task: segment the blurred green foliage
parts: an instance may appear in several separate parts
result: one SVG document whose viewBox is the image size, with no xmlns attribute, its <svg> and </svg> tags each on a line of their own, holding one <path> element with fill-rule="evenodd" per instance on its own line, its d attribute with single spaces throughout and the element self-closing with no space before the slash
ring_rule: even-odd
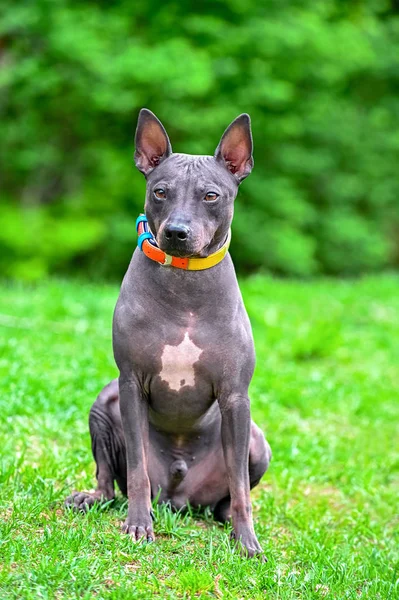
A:
<svg viewBox="0 0 399 600">
<path fill-rule="evenodd" d="M 399 10 L 398 1 L 282 0 L 226 0 L 194 2 L 157 2 L 37 0 L 33 2 L 18 0 L 0 7 L 0 76 L 1 160 L 0 271 L 8 276 L 34 280 L 52 272 L 79 272 L 120 279 L 136 242 L 134 221 L 144 202 L 144 179 L 132 166 L 134 128 L 138 109 L 145 105 L 159 116 L 167 128 L 175 151 L 212 154 L 225 127 L 240 111 L 251 113 L 255 146 L 255 171 L 242 187 L 237 201 L 232 253 L 240 272 L 264 268 L 283 274 L 306 276 L 319 273 L 353 274 L 399 264 Z"/>
</svg>

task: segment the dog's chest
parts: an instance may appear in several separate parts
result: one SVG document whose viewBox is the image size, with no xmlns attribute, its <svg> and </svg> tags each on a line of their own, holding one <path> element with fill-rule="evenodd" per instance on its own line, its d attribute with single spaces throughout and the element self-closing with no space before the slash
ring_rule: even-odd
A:
<svg viewBox="0 0 399 600">
<path fill-rule="evenodd" d="M 196 383 L 196 366 L 199 362 L 203 351 L 191 338 L 188 329 L 184 335 L 183 340 L 177 345 L 173 345 L 165 344 L 162 351 L 161 358 L 161 370 L 159 375 L 162 383 L 167 384 L 170 390 L 177 392 L 182 388 L 186 386 L 191 387 L 195 387 Z"/>
</svg>

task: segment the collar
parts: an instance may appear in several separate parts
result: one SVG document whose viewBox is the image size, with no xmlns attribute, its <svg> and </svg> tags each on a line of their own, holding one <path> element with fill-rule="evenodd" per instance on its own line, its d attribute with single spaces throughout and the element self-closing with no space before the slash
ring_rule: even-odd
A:
<svg viewBox="0 0 399 600">
<path fill-rule="evenodd" d="M 169 255 L 160 249 L 152 233 L 149 228 L 147 219 L 144 214 L 140 214 L 136 221 L 136 227 L 138 235 L 138 247 L 148 258 L 159 263 L 164 266 L 172 266 L 180 269 L 189 270 L 202 270 L 210 268 L 221 262 L 228 251 L 231 239 L 231 230 L 229 229 L 228 235 L 226 240 L 221 248 L 215 252 L 204 258 L 192 257 L 182 258 Z"/>
</svg>

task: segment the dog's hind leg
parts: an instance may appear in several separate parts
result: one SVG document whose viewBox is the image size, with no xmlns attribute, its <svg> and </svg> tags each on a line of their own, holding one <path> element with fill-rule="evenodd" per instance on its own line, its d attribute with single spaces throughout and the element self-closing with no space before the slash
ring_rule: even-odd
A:
<svg viewBox="0 0 399 600">
<path fill-rule="evenodd" d="M 97 489 L 93 492 L 75 492 L 65 500 L 65 505 L 75 509 L 83 511 L 88 510 L 94 503 L 107 501 L 113 499 L 115 495 L 114 488 L 115 479 L 122 491 L 126 495 L 126 452 L 119 410 L 118 380 L 114 380 L 103 389 L 90 410 L 89 423 L 92 445 L 92 450 L 96 465 Z"/>
<path fill-rule="evenodd" d="M 249 471 L 250 489 L 254 488 L 268 469 L 272 455 L 270 446 L 260 428 L 252 421 L 251 426 L 251 434 L 249 456 Z M 227 496 L 218 502 L 214 509 L 214 519 L 223 523 L 231 520 L 230 503 L 230 496 Z"/>
</svg>

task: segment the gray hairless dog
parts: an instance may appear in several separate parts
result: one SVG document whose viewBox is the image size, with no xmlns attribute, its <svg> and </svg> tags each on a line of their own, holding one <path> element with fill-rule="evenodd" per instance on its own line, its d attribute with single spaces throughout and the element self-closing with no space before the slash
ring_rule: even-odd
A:
<svg viewBox="0 0 399 600">
<path fill-rule="evenodd" d="M 114 498 L 114 480 L 129 500 L 128 515 L 122 530 L 136 539 L 154 540 L 150 500 L 159 495 L 159 502 L 169 502 L 176 510 L 189 503 L 193 506 L 209 506 L 219 521 L 231 519 L 234 536 L 246 556 L 263 555 L 253 527 L 250 491 L 259 481 L 269 465 L 271 450 L 262 432 L 251 419 L 248 387 L 253 373 L 255 356 L 251 328 L 239 289 L 232 261 L 228 253 L 212 267 L 205 268 L 222 247 L 226 247 L 238 185 L 252 170 L 252 139 L 249 115 L 241 115 L 227 128 L 213 156 L 196 156 L 173 153 L 164 127 L 150 111 L 143 109 L 139 115 L 136 137 L 135 164 L 147 179 L 145 208 L 149 233 L 145 238 L 153 237 L 151 248 L 166 258 L 163 265 L 136 248 L 124 279 L 114 314 L 113 331 L 114 356 L 121 375 L 102 390 L 91 410 L 89 419 L 93 453 L 97 466 L 98 486 L 96 492 L 76 492 L 66 500 L 67 505 L 83 511 L 95 502 Z M 186 257 L 194 257 L 199 270 L 190 270 Z"/>
</svg>

